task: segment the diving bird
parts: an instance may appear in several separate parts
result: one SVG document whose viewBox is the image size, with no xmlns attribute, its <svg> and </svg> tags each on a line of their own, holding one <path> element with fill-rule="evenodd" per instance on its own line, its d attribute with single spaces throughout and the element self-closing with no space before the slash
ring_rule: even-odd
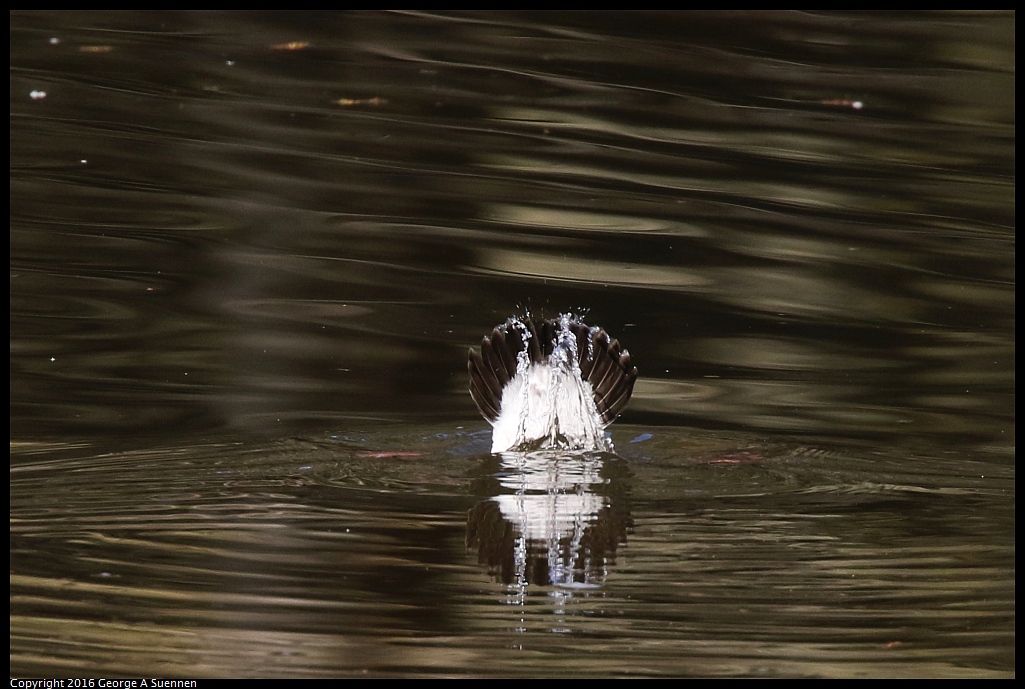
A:
<svg viewBox="0 0 1025 689">
<path fill-rule="evenodd" d="M 492 452 L 545 450 L 612 451 L 612 444 L 604 430 L 627 407 L 638 373 L 627 350 L 601 328 L 588 326 L 574 314 L 563 314 L 555 319 L 541 320 L 513 317 L 497 327 L 481 341 L 480 351 L 470 348 L 468 363 L 471 396 L 483 416 L 493 427 Z"/>
</svg>

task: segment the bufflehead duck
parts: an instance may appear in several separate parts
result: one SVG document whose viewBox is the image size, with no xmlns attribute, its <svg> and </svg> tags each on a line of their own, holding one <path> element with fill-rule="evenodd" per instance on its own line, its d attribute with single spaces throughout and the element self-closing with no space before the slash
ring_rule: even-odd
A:
<svg viewBox="0 0 1025 689">
<path fill-rule="evenodd" d="M 573 314 L 563 314 L 559 318 L 536 321 L 530 318 L 511 318 L 482 340 L 480 352 L 470 348 L 469 355 L 470 393 L 480 412 L 493 427 L 492 452 L 552 449 L 612 451 L 612 444 L 604 431 L 627 405 L 638 373 L 627 350 L 601 328 L 588 326 Z"/>
</svg>

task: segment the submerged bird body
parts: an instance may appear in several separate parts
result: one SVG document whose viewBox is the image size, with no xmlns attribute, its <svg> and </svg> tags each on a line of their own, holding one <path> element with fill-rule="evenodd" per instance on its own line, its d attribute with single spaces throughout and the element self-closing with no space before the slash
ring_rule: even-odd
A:
<svg viewBox="0 0 1025 689">
<path fill-rule="evenodd" d="M 565 314 L 556 319 L 539 321 L 511 318 L 482 340 L 480 353 L 472 349 L 469 353 L 470 392 L 480 412 L 493 426 L 492 451 L 556 449 L 612 451 L 612 445 L 604 430 L 625 407 L 630 398 L 637 373 L 629 354 L 601 328 L 587 326 L 575 316 Z"/>
</svg>

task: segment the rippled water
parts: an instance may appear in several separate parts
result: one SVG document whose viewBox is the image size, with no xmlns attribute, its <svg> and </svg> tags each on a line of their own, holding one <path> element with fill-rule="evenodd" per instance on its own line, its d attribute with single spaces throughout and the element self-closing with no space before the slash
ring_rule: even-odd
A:
<svg viewBox="0 0 1025 689">
<path fill-rule="evenodd" d="M 489 457 L 486 434 L 400 430 L 254 446 L 214 444 L 93 456 L 85 448 L 53 457 L 53 447 L 21 448 L 12 472 L 12 670 L 28 674 L 303 675 L 662 675 L 999 676 L 1014 671 L 1014 471 L 1004 461 L 861 451 L 836 452 L 675 430 L 643 432 L 628 426 L 619 429 L 620 456 Z"/>
<path fill-rule="evenodd" d="M 11 16 L 11 676 L 661 676 L 1014 676 L 1014 15 L 997 13 L 877 14 L 27 13 Z M 628 347 L 641 372 L 629 410 L 613 428 L 616 456 L 489 455 L 490 435 L 467 394 L 466 349 L 519 308 L 549 315 L 580 308 Z"/>
</svg>

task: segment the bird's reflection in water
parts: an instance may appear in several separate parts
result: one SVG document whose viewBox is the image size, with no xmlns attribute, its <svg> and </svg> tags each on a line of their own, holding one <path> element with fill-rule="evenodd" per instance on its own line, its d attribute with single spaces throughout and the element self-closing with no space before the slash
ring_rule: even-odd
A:
<svg viewBox="0 0 1025 689">
<path fill-rule="evenodd" d="M 626 495 L 629 473 L 623 460 L 606 453 L 569 453 L 553 451 L 494 454 L 482 467 L 478 493 L 483 499 L 468 513 L 467 544 L 478 552 L 479 560 L 497 580 L 512 587 L 521 596 L 529 586 L 548 586 L 563 589 L 595 589 L 603 585 L 619 545 L 625 543 L 632 521 L 628 511 Z"/>
</svg>

